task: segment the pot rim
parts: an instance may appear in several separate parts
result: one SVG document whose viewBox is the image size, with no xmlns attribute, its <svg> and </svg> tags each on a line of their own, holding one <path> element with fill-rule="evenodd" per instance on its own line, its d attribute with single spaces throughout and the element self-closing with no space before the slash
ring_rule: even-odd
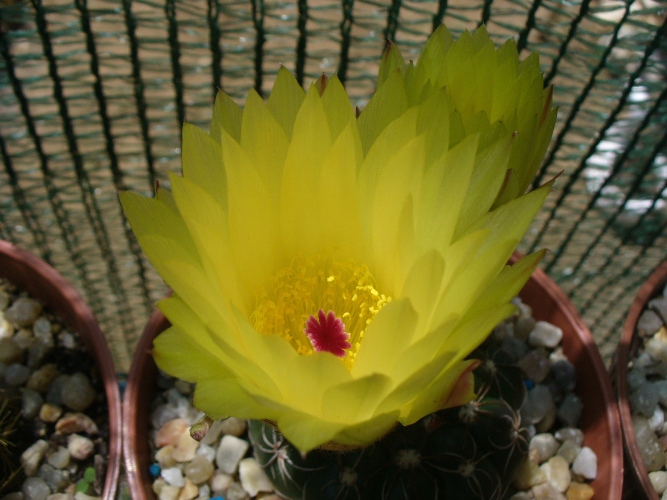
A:
<svg viewBox="0 0 667 500">
<path fill-rule="evenodd" d="M 621 339 L 616 351 L 613 362 L 613 370 L 624 441 L 631 464 L 634 477 L 641 487 L 646 497 L 652 500 L 659 500 L 659 497 L 655 491 L 648 477 L 648 472 L 641 457 L 637 443 L 632 422 L 632 415 L 628 399 L 627 374 L 627 366 L 629 361 L 635 354 L 639 346 L 639 337 L 635 335 L 637 323 L 648 302 L 659 294 L 661 289 L 667 284 L 667 259 L 650 276 L 640 288 L 632 303 L 621 333 Z"/>
<path fill-rule="evenodd" d="M 122 444 L 121 427 L 121 398 L 114 365 L 107 342 L 91 310 L 82 297 L 68 281 L 50 265 L 33 254 L 7 241 L 0 240 L 0 277 L 6 278 L 51 309 L 68 327 L 77 333 L 95 359 L 103 383 L 107 401 L 109 422 L 109 452 L 106 476 L 102 497 L 106 500 L 115 500 L 120 470 Z"/>
</svg>

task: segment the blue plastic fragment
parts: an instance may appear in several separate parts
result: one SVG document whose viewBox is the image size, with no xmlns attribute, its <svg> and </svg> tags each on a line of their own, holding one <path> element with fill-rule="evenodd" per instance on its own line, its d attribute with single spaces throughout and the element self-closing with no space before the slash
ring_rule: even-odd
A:
<svg viewBox="0 0 667 500">
<path fill-rule="evenodd" d="M 149 472 L 152 477 L 156 477 L 160 476 L 161 470 L 161 468 L 159 464 L 155 463 L 156 464 L 152 464 L 149 468 Z"/>
<path fill-rule="evenodd" d="M 524 383 L 527 389 L 530 390 L 534 388 L 535 387 L 535 383 L 531 380 L 530 379 L 526 379 Z"/>
</svg>

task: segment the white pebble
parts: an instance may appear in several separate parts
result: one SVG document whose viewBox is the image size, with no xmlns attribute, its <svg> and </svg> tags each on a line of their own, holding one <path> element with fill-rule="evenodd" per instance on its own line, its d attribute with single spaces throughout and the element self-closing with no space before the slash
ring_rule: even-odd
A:
<svg viewBox="0 0 667 500">
<path fill-rule="evenodd" d="M 197 455 L 201 455 L 205 457 L 207 461 L 212 463 L 215 459 L 216 454 L 215 449 L 211 446 L 206 445 L 200 443 L 196 453 Z"/>
<path fill-rule="evenodd" d="M 530 449 L 534 449 L 537 453 L 538 461 L 540 464 L 546 461 L 554 455 L 558 449 L 559 443 L 552 434 L 544 433 L 536 434 L 530 441 Z"/>
<path fill-rule="evenodd" d="M 569 439 L 579 446 L 581 446 L 583 442 L 583 432 L 581 429 L 569 427 L 565 427 L 557 430 L 554 435 L 559 441 L 563 442 Z"/>
<path fill-rule="evenodd" d="M 648 476 L 651 483 L 654 489 L 659 496 L 667 491 L 667 471 L 659 471 L 649 472 Z"/>
<path fill-rule="evenodd" d="M 569 464 L 573 463 L 580 451 L 581 447 L 575 443 L 572 439 L 567 439 L 562 443 L 557 452 L 558 455 L 563 457 Z"/>
<path fill-rule="evenodd" d="M 563 334 L 562 330 L 554 325 L 544 321 L 538 321 L 529 336 L 529 342 L 532 346 L 554 348 L 562 341 Z"/>
<path fill-rule="evenodd" d="M 158 496 L 158 500 L 177 500 L 180 492 L 180 488 L 172 485 L 167 484 L 162 487 Z"/>
<path fill-rule="evenodd" d="M 247 500 L 250 498 L 248 494 L 239 483 L 233 483 L 227 490 L 225 497 L 225 500 Z"/>
<path fill-rule="evenodd" d="M 648 419 L 649 425 L 654 432 L 660 432 L 662 429 L 665 422 L 665 417 L 664 412 L 660 406 L 656 405 L 653 415 Z"/>
<path fill-rule="evenodd" d="M 217 420 L 212 423 L 210 428 L 207 433 L 204 437 L 199 443 L 207 445 L 212 445 L 216 443 L 222 432 L 222 420 Z"/>
<path fill-rule="evenodd" d="M 270 492 L 274 489 L 270 480 L 260 465 L 255 458 L 246 458 L 241 461 L 239 465 L 239 475 L 243 488 L 251 496 L 256 496 L 260 491 L 265 492 Z"/>
<path fill-rule="evenodd" d="M 226 491 L 231 485 L 234 481 L 232 476 L 227 474 L 218 472 L 211 478 L 210 482 L 210 486 L 213 493 L 220 494 Z"/>
<path fill-rule="evenodd" d="M 195 456 L 199 443 L 191 437 L 188 430 L 179 436 L 179 438 L 172 454 L 173 459 L 179 462 L 190 462 Z"/>
<path fill-rule="evenodd" d="M 561 493 L 549 482 L 545 482 L 535 486 L 532 489 L 533 498 L 536 500 L 566 500 L 566 497 Z"/>
<path fill-rule="evenodd" d="M 20 459 L 25 475 L 29 477 L 34 476 L 37 472 L 41 461 L 49 447 L 48 441 L 43 440 L 38 440 L 23 452 Z"/>
<path fill-rule="evenodd" d="M 572 464 L 572 471 L 576 474 L 580 474 L 585 478 L 591 480 L 595 479 L 597 472 L 597 457 L 593 451 L 593 450 L 588 447 L 583 447 Z"/>
<path fill-rule="evenodd" d="M 176 467 L 170 467 L 172 468 L 161 469 L 161 477 L 166 481 L 167 485 L 174 486 L 181 489 L 185 484 L 185 480 L 182 472 L 180 468 Z"/>
<path fill-rule="evenodd" d="M 216 463 L 219 469 L 228 474 L 234 474 L 236 471 L 239 463 L 249 448 L 249 443 L 246 441 L 230 435 L 226 435 L 222 439 L 216 453 Z"/>
<path fill-rule="evenodd" d="M 548 482 L 557 490 L 562 493 L 566 492 L 571 482 L 571 475 L 568 462 L 562 457 L 558 455 L 552 457 L 540 467 L 545 472 Z"/>
<path fill-rule="evenodd" d="M 73 458 L 77 460 L 84 460 L 92 455 L 94 451 L 94 442 L 87 437 L 76 434 L 72 434 L 68 436 L 67 449 Z"/>
<path fill-rule="evenodd" d="M 0 310 L 0 338 L 10 338 L 14 335 L 14 331 L 15 331 L 13 326 L 10 322 L 5 319 L 4 313 Z"/>
<path fill-rule="evenodd" d="M 229 417 L 221 422 L 220 428 L 223 435 L 232 435 L 238 437 L 242 436 L 245 432 L 247 428 L 247 424 L 245 419 L 240 419 L 233 417 Z"/>
<path fill-rule="evenodd" d="M 58 469 L 65 469 L 69 465 L 70 461 L 70 453 L 66 447 L 59 446 L 57 450 L 50 450 L 47 454 L 47 462 L 55 468 Z"/>
</svg>

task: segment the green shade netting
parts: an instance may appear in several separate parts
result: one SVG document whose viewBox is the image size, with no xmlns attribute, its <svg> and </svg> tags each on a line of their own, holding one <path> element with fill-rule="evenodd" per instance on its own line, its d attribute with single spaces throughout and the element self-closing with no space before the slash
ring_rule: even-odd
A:
<svg viewBox="0 0 667 500">
<path fill-rule="evenodd" d="M 163 296 L 167 289 L 141 253 L 121 213 L 116 193 L 121 188 L 150 194 L 156 181 L 167 184 L 167 172 L 180 170 L 180 129 L 185 119 L 208 129 L 215 92 L 221 87 L 241 103 L 252 86 L 266 95 L 281 64 L 289 68 L 305 86 L 322 73 L 337 73 L 360 108 L 372 93 L 378 62 L 388 39 L 396 42 L 406 57 L 417 55 L 433 27 L 444 21 L 455 35 L 484 23 L 497 43 L 514 36 L 522 50 L 539 51 L 547 82 L 555 85 L 555 103 L 561 107 L 554 137 L 536 184 L 562 172 L 554 190 L 519 249 L 549 248 L 542 267 L 559 283 L 585 317 L 604 356 L 609 357 L 619 339 L 621 326 L 637 287 L 665 257 L 667 209 L 667 46 L 665 22 L 667 3 L 648 0 L 612 1 L 442 0 L 436 1 L 302 0 L 296 3 L 255 0 L 55 0 L 26 2 L 2 0 L 0 10 L 0 237 L 32 251 L 51 263 L 80 290 L 96 314 L 111 345 L 119 371 L 127 370 L 132 352 L 156 300 Z"/>
</svg>

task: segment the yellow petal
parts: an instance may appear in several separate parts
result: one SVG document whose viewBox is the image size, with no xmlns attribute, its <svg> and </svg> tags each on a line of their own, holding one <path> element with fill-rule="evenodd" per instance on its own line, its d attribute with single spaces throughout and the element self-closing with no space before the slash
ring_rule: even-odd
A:
<svg viewBox="0 0 667 500">
<path fill-rule="evenodd" d="M 221 206 L 226 207 L 227 201 L 227 185 L 225 173 L 222 162 L 222 154 L 219 143 L 214 141 L 211 137 L 198 127 L 186 123 L 183 127 L 183 136 L 182 157 L 183 175 L 209 192 Z"/>
<path fill-rule="evenodd" d="M 395 427 L 399 411 L 393 411 L 382 414 L 378 414 L 371 419 L 354 425 L 347 426 L 344 428 L 333 437 L 332 441 L 345 445 L 361 447 L 378 440 L 388 433 Z"/>
<path fill-rule="evenodd" d="M 356 118 L 355 111 L 345 90 L 338 77 L 335 74 L 328 82 L 322 97 L 322 102 L 329 125 L 332 140 L 335 140 L 341 132 L 350 126 L 356 126 Z"/>
<path fill-rule="evenodd" d="M 215 420 L 232 416 L 244 419 L 269 419 L 274 420 L 278 417 L 279 412 L 263 404 L 263 401 L 259 401 L 246 391 L 237 378 L 212 377 L 198 381 L 195 390 L 193 402 L 195 407 L 205 412 L 207 416 Z"/>
<path fill-rule="evenodd" d="M 386 375 L 378 373 L 333 386 L 325 390 L 322 396 L 321 414 L 329 420 L 348 423 L 366 421 L 372 418 L 379 402 L 391 387 L 393 381 Z"/>
<path fill-rule="evenodd" d="M 282 66 L 277 75 L 274 86 L 267 102 L 267 106 L 283 129 L 288 139 L 291 139 L 296 116 L 304 99 L 305 95 L 304 91 L 290 72 Z"/>
<path fill-rule="evenodd" d="M 242 111 L 240 107 L 235 103 L 229 95 L 220 90 L 216 96 L 210 134 L 214 141 L 220 143 L 223 130 L 237 141 L 240 140 L 241 129 Z"/>
</svg>

